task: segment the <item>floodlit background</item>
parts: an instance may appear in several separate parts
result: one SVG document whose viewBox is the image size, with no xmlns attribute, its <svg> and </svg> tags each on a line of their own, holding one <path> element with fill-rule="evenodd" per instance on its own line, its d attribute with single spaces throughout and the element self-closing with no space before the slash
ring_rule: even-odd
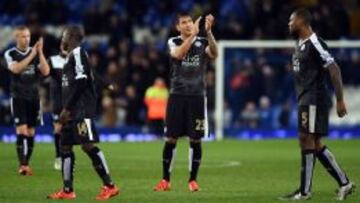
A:
<svg viewBox="0 0 360 203">
<path fill-rule="evenodd" d="M 178 0 L 170 1 L 148 0 L 137 1 L 123 0 L 91 0 L 85 1 L 61 0 L 1 0 L 0 5 L 0 49 L 2 53 L 13 44 L 11 34 L 15 25 L 27 24 L 31 30 L 33 43 L 40 35 L 45 38 L 45 55 L 50 56 L 58 53 L 59 39 L 64 26 L 68 24 L 83 24 L 87 35 L 84 45 L 88 52 L 91 66 L 108 83 L 114 84 L 116 90 L 111 93 L 98 84 L 99 99 L 97 124 L 104 140 L 116 141 L 120 139 L 146 140 L 155 138 L 148 125 L 147 108 L 144 102 L 144 94 L 158 76 L 168 82 L 169 66 L 166 46 L 168 37 L 176 35 L 174 28 L 174 13 L 183 10 L 190 11 L 196 16 L 211 13 L 217 18 L 214 30 L 217 40 L 289 40 L 287 26 L 289 15 L 294 8 L 301 5 L 310 8 L 314 17 L 313 25 L 317 33 L 326 40 L 357 40 L 360 35 L 360 14 L 359 1 L 353 0 L 308 0 L 211 0 Z M 229 136 L 245 139 L 260 139 L 266 137 L 296 137 L 296 109 L 290 59 L 292 49 L 232 48 L 228 50 L 225 46 L 222 70 L 224 68 L 223 81 L 222 121 L 223 125 L 221 131 L 225 137 Z M 331 137 L 351 138 L 360 135 L 360 111 L 358 107 L 360 103 L 360 47 L 350 48 L 343 47 L 330 50 L 341 66 L 345 85 L 345 93 L 350 112 L 348 118 L 341 120 L 337 119 L 334 113 L 331 117 Z M 1 56 L 0 79 L 0 135 L 4 141 L 12 141 L 14 137 L 9 105 L 9 73 Z M 45 123 L 44 127 L 39 129 L 39 139 L 51 141 L 51 103 L 49 99 L 49 78 L 45 78 L 42 83 L 41 94 Z M 208 107 L 211 131 L 214 138 L 216 85 L 215 62 L 209 66 L 207 76 Z"/>
</svg>

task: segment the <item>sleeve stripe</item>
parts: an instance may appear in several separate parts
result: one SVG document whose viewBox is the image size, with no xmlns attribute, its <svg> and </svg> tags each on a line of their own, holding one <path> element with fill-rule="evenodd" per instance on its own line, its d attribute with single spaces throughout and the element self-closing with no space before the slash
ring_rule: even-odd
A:
<svg viewBox="0 0 360 203">
<path fill-rule="evenodd" d="M 330 64 L 334 62 L 334 59 L 327 50 L 325 50 L 318 40 L 317 36 L 314 33 L 310 38 L 311 41 L 314 46 L 318 52 L 319 52 L 320 56 L 324 62 L 323 67 L 325 67 L 325 68 L 330 65 Z"/>
<path fill-rule="evenodd" d="M 11 64 L 14 62 L 12 57 L 10 55 L 10 51 L 13 49 L 9 49 L 11 50 L 6 51 L 4 55 L 5 58 L 7 63 L 7 68 L 10 69 Z"/>
<path fill-rule="evenodd" d="M 173 40 L 175 38 L 170 38 L 168 41 L 168 45 L 170 52 L 176 47 L 176 45 Z"/>
<path fill-rule="evenodd" d="M 83 65 L 81 61 L 81 51 L 80 53 L 81 48 L 79 47 L 75 49 L 74 49 L 73 53 L 75 61 L 75 73 L 76 71 L 75 79 L 81 79 L 85 78 L 86 79 L 87 77 L 85 73 Z"/>
</svg>

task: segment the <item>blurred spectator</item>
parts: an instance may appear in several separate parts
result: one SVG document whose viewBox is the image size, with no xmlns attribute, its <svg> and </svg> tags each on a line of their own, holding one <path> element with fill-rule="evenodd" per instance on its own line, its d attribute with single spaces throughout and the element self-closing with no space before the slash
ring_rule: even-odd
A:
<svg viewBox="0 0 360 203">
<path fill-rule="evenodd" d="M 262 67 L 262 71 L 264 87 L 264 94 L 269 97 L 272 98 L 273 94 L 272 94 L 274 89 L 276 89 L 275 86 L 276 81 L 275 78 L 276 78 L 275 75 L 273 68 L 269 65 L 266 65 Z"/>
<path fill-rule="evenodd" d="M 232 122 L 234 122 L 239 119 L 238 118 L 239 113 L 244 106 L 245 103 L 247 99 L 246 98 L 247 93 L 250 86 L 250 82 L 249 71 L 244 69 L 239 69 L 241 70 L 237 70 L 237 72 L 233 74 L 231 79 L 230 79 L 229 100 L 230 107 L 233 111 L 232 118 Z"/>
<path fill-rule="evenodd" d="M 139 126 L 144 122 L 140 119 L 140 115 L 142 108 L 142 102 L 140 97 L 138 96 L 137 91 L 135 86 L 131 85 L 130 85 L 126 87 L 125 95 L 123 104 L 126 110 L 126 115 L 125 119 L 126 125 L 133 126 Z"/>
<path fill-rule="evenodd" d="M 215 33 L 217 39 L 288 39 L 287 23 L 290 12 L 299 5 L 307 6 L 312 12 L 314 17 L 314 26 L 319 35 L 326 39 L 355 38 L 354 33 L 360 33 L 356 30 L 350 33 L 350 24 L 360 24 L 356 14 L 359 7 L 359 1 L 321 0 L 312 1 L 300 0 L 255 0 L 220 0 L 208 1 L 204 0 L 144 1 L 85 0 L 71 1 L 30 0 L 1 0 L 0 5 L 0 25 L 12 26 L 27 23 L 31 29 L 33 42 L 40 36 L 45 37 L 45 54 L 48 56 L 58 52 L 59 40 L 54 37 L 54 29 L 70 23 L 83 24 L 90 39 L 84 44 L 88 50 L 90 63 L 99 77 L 107 84 L 113 84 L 114 92 L 106 90 L 103 85 L 97 85 L 99 94 L 99 106 L 102 112 L 101 123 L 109 128 L 125 123 L 131 125 L 143 125 L 145 120 L 143 100 L 146 90 L 158 76 L 166 80 L 169 73 L 167 47 L 167 38 L 174 33 L 173 21 L 176 12 L 182 10 L 191 11 L 197 16 L 212 12 L 216 18 Z M 269 114 L 275 115 L 274 111 L 279 112 L 278 120 L 281 126 L 285 127 L 289 126 L 292 106 L 291 102 L 294 98 L 291 58 L 289 50 L 257 49 L 230 49 L 226 51 L 225 70 L 225 107 L 227 123 L 236 123 L 246 117 L 257 115 L 256 119 L 246 119 L 245 125 L 251 127 L 264 125 Z M 360 85 L 359 49 L 344 50 L 331 50 L 341 66 L 345 84 Z M 211 126 L 215 97 L 215 76 L 212 69 L 206 75 L 209 116 Z M 0 62 L 0 86 L 6 98 L 8 94 L 9 82 L 8 72 L 1 57 Z M 253 101 L 260 101 L 258 109 Z M 1 35 L 0 39 L 4 42 L 5 36 Z"/>
<path fill-rule="evenodd" d="M 281 128 L 289 128 L 290 126 L 291 109 L 291 107 L 290 102 L 286 102 L 282 104 L 279 117 L 279 123 Z"/>
<path fill-rule="evenodd" d="M 169 92 L 166 86 L 165 81 L 161 78 L 157 78 L 152 86 L 148 87 L 146 91 L 144 101 L 147 108 L 147 122 L 149 126 L 150 132 L 153 133 L 158 136 L 162 135 L 164 127 L 164 121 L 166 114 L 166 109 L 167 101 L 169 96 Z"/>
<path fill-rule="evenodd" d="M 117 116 L 116 105 L 115 100 L 109 95 L 107 94 L 103 96 L 102 101 L 102 110 L 103 108 L 102 115 L 102 125 L 105 127 L 116 127 L 117 121 L 118 120 Z"/>
<path fill-rule="evenodd" d="M 12 124 L 11 114 L 10 110 L 9 106 L 10 107 L 9 97 L 7 96 L 1 87 L 0 88 L 0 121 L 0 125 L 7 126 L 11 126 Z"/>
<path fill-rule="evenodd" d="M 243 127 L 250 128 L 254 129 L 258 127 L 259 123 L 260 116 L 258 111 L 254 102 L 248 102 L 245 106 L 245 107 L 241 114 L 241 122 Z"/>
<path fill-rule="evenodd" d="M 60 45 L 60 40 L 57 40 L 55 36 L 46 32 L 44 29 L 45 28 L 38 23 L 32 23 L 34 24 L 30 24 L 29 28 L 31 33 L 31 44 L 35 44 L 36 41 L 41 37 L 43 37 L 44 41 L 44 53 L 46 57 L 48 57 L 52 55 L 58 54 L 58 52 Z"/>
<path fill-rule="evenodd" d="M 270 98 L 266 96 L 262 96 L 260 99 L 259 104 L 259 127 L 266 129 L 271 129 L 273 126 L 273 111 L 271 107 L 271 103 Z"/>
</svg>

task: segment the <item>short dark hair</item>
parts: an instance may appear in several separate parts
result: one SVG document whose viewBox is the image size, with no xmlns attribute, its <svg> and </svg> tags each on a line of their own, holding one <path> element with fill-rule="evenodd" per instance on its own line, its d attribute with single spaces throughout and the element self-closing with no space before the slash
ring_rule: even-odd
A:
<svg viewBox="0 0 360 203">
<path fill-rule="evenodd" d="M 84 30 L 82 26 L 78 25 L 71 25 L 67 26 L 66 30 L 71 37 L 72 39 L 73 37 L 76 41 L 81 42 L 85 36 Z"/>
<path fill-rule="evenodd" d="M 183 17 L 191 17 L 192 19 L 192 14 L 191 16 L 190 12 L 184 11 L 180 11 L 176 13 L 176 17 L 175 22 L 177 25 L 179 23 L 179 19 Z"/>
<path fill-rule="evenodd" d="M 306 25 L 310 25 L 312 20 L 312 16 L 309 10 L 305 8 L 299 8 L 295 10 L 294 13 L 297 16 L 303 19 L 303 20 Z"/>
<path fill-rule="evenodd" d="M 29 28 L 25 25 L 18 25 L 20 26 L 16 26 L 15 29 L 17 31 L 29 30 Z"/>
</svg>

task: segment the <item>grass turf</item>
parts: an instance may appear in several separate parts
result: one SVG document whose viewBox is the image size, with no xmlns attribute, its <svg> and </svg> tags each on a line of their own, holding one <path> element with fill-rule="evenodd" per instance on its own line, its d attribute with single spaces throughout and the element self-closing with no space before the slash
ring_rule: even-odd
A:
<svg viewBox="0 0 360 203">
<path fill-rule="evenodd" d="M 148 202 L 165 203 L 204 202 L 240 202 L 244 203 L 269 202 L 281 202 L 275 198 L 286 193 L 291 192 L 298 186 L 300 156 L 297 142 L 293 140 L 243 141 L 227 140 L 223 142 L 217 142 L 203 143 L 203 160 L 198 179 L 202 190 L 196 193 L 191 193 L 187 191 L 188 168 L 187 151 L 188 145 L 184 140 L 178 143 L 176 160 L 174 170 L 172 174 L 172 192 L 156 193 L 152 191 L 153 186 L 161 179 L 161 156 L 163 143 L 159 141 L 147 143 L 104 143 L 99 145 L 105 154 L 114 180 L 121 189 L 121 195 L 108 202 L 132 202 L 137 203 Z M 36 144 L 31 164 L 35 174 L 33 177 L 24 177 L 17 175 L 17 164 L 14 144 L 8 144 L 0 143 L 0 203 L 15 202 L 52 202 L 45 199 L 45 196 L 61 187 L 61 174 L 53 169 L 54 151 L 52 144 Z M 74 202 L 96 202 L 94 199 L 102 183 L 91 166 L 90 160 L 77 146 L 76 151 L 75 182 L 74 182 L 77 198 Z M 327 145 L 335 154 L 340 165 L 346 170 L 349 177 L 356 183 L 360 183 L 360 140 L 351 140 L 347 141 L 326 141 Z M 336 183 L 317 161 L 313 186 L 313 197 L 311 202 L 334 202 Z M 360 202 L 360 194 L 355 192 L 346 202 Z"/>
</svg>

